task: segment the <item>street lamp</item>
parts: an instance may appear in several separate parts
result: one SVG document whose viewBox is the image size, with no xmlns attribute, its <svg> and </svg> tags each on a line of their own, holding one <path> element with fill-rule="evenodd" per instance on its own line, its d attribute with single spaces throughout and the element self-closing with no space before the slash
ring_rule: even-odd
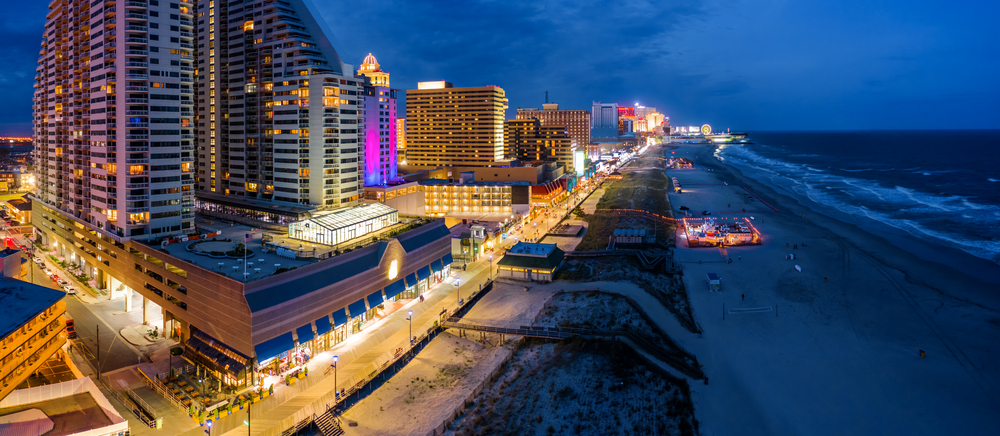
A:
<svg viewBox="0 0 1000 436">
<path fill-rule="evenodd" d="M 247 406 L 248 416 L 247 420 L 242 421 L 248 428 L 248 436 L 250 436 L 250 422 L 249 422 L 251 418 L 250 412 L 250 408 L 252 404 L 253 403 L 248 403 Z"/>
<path fill-rule="evenodd" d="M 412 328 L 412 317 L 413 311 L 409 309 L 407 319 L 409 322 L 409 335 L 411 347 L 412 347 L 413 343 Z"/>
<path fill-rule="evenodd" d="M 492 281 L 492 265 L 493 255 L 491 254 L 489 255 L 490 269 L 490 281 Z"/>
<path fill-rule="evenodd" d="M 457 300 L 459 304 L 461 304 L 460 293 L 460 279 L 456 279 L 457 288 L 458 286 L 457 293 Z"/>
<path fill-rule="evenodd" d="M 207 429 L 205 430 L 206 434 L 211 435 L 211 430 L 213 421 L 210 419 L 207 423 Z"/>
<path fill-rule="evenodd" d="M 334 369 L 335 375 L 335 396 L 338 400 L 339 398 L 339 391 L 337 388 L 337 363 L 339 358 L 340 357 L 335 355 L 332 359 L 333 359 L 333 363 L 332 365 Z"/>
</svg>

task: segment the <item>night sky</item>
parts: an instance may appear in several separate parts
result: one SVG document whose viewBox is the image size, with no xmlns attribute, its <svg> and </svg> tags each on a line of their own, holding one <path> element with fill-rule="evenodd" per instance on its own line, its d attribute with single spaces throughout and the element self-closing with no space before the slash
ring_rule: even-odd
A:
<svg viewBox="0 0 1000 436">
<path fill-rule="evenodd" d="M 592 100 L 654 106 L 671 118 L 674 125 L 711 124 L 717 128 L 740 130 L 799 130 L 1000 128 L 1000 1 L 767 1 L 734 0 L 728 1 L 384 1 L 347 2 L 315 0 L 336 38 L 335 44 L 345 61 L 357 67 L 368 52 L 375 54 L 396 89 L 413 89 L 418 81 L 447 79 L 457 86 L 499 85 L 506 90 L 511 107 L 540 107 L 548 90 L 550 99 L 568 109 L 589 109 Z M 0 18 L 0 57 L 5 61 L 0 80 L 0 135 L 30 134 L 32 84 L 48 0 L 0 0 L 5 13 Z"/>
</svg>

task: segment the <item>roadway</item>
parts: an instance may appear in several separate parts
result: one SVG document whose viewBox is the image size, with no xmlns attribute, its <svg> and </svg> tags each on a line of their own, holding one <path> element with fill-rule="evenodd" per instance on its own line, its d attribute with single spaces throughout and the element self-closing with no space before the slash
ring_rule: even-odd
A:
<svg viewBox="0 0 1000 436">
<path fill-rule="evenodd" d="M 97 330 L 100 330 L 101 362 L 100 369 L 102 373 L 112 371 L 137 364 L 148 360 L 138 351 L 120 337 L 117 330 L 112 327 L 77 297 L 68 295 L 64 300 L 67 305 L 66 317 L 73 319 L 79 338 L 74 341 L 74 348 L 84 353 L 94 369 L 98 368 L 96 352 L 97 348 Z M 39 285 L 62 291 L 56 283 L 42 271 L 40 267 L 29 258 L 28 262 L 23 265 L 30 266 L 26 280 Z M 65 277 L 79 290 L 82 286 L 70 277 Z M 84 349 L 80 349 L 79 344 L 84 345 Z M 88 292 L 81 289 L 77 292 Z"/>
</svg>

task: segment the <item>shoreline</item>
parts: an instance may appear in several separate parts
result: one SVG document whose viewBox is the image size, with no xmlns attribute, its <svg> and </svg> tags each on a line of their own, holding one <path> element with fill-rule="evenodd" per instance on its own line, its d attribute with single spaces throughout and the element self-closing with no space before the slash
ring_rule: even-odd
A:
<svg viewBox="0 0 1000 436">
<path fill-rule="evenodd" d="M 703 336 L 672 327 L 667 333 L 697 357 L 711 383 L 691 385 L 697 418 L 706 434 L 782 435 L 897 434 L 984 434 L 996 428 L 1000 411 L 1000 348 L 1000 296 L 997 286 L 906 251 L 881 234 L 818 212 L 717 160 L 713 146 L 683 144 L 666 151 L 694 160 L 695 170 L 667 170 L 668 176 L 677 176 L 685 192 L 668 194 L 675 214 L 683 204 L 696 213 L 707 209 L 720 222 L 752 216 L 763 237 L 761 245 L 689 248 L 680 240 L 675 252 L 695 317 Z M 711 272 L 722 278 L 720 291 L 710 291 L 704 278 Z M 766 210 L 761 200 L 779 210 L 743 213 L 741 209 Z M 758 197 L 748 204 L 744 187 Z"/>
<path fill-rule="evenodd" d="M 745 174 L 738 168 L 719 160 L 712 155 L 716 146 L 710 146 L 697 153 L 700 166 L 710 168 L 720 176 L 729 176 L 728 183 L 744 186 L 786 214 L 792 214 L 812 225 L 825 230 L 887 266 L 905 274 L 912 283 L 925 285 L 942 292 L 959 281 L 964 289 L 975 289 L 995 295 L 1000 279 L 1000 265 L 958 249 L 934 242 L 921 241 L 912 235 L 890 226 L 873 222 L 863 224 L 853 221 L 853 216 L 841 213 L 839 217 L 831 211 L 823 210 L 818 211 L 814 208 L 828 208 L 821 204 L 809 205 L 788 194 L 778 192 L 772 187 Z"/>
</svg>

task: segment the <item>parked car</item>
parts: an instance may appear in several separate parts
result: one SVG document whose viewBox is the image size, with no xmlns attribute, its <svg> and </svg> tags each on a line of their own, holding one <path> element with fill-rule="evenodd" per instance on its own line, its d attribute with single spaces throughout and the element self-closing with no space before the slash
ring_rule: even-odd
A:
<svg viewBox="0 0 1000 436">
<path fill-rule="evenodd" d="M 76 288 L 71 285 L 66 284 L 63 288 L 65 292 L 69 295 L 73 295 L 77 292 Z"/>
<path fill-rule="evenodd" d="M 70 319 L 66 321 L 66 331 L 68 335 L 68 338 L 73 339 L 77 338 L 78 337 L 77 333 L 75 329 L 74 320 Z"/>
<path fill-rule="evenodd" d="M 52 276 L 53 274 L 53 272 L 47 267 L 43 267 L 42 270 L 46 275 Z"/>
<path fill-rule="evenodd" d="M 40 265 L 43 264 L 43 259 L 37 256 L 34 256 L 32 259 L 34 262 Z"/>
<path fill-rule="evenodd" d="M 70 283 L 64 279 L 58 279 L 57 282 L 60 286 L 66 288 L 64 287 L 70 286 Z"/>
<path fill-rule="evenodd" d="M 52 274 L 50 278 L 54 281 L 58 283 L 60 281 L 60 277 L 58 275 Z"/>
</svg>

